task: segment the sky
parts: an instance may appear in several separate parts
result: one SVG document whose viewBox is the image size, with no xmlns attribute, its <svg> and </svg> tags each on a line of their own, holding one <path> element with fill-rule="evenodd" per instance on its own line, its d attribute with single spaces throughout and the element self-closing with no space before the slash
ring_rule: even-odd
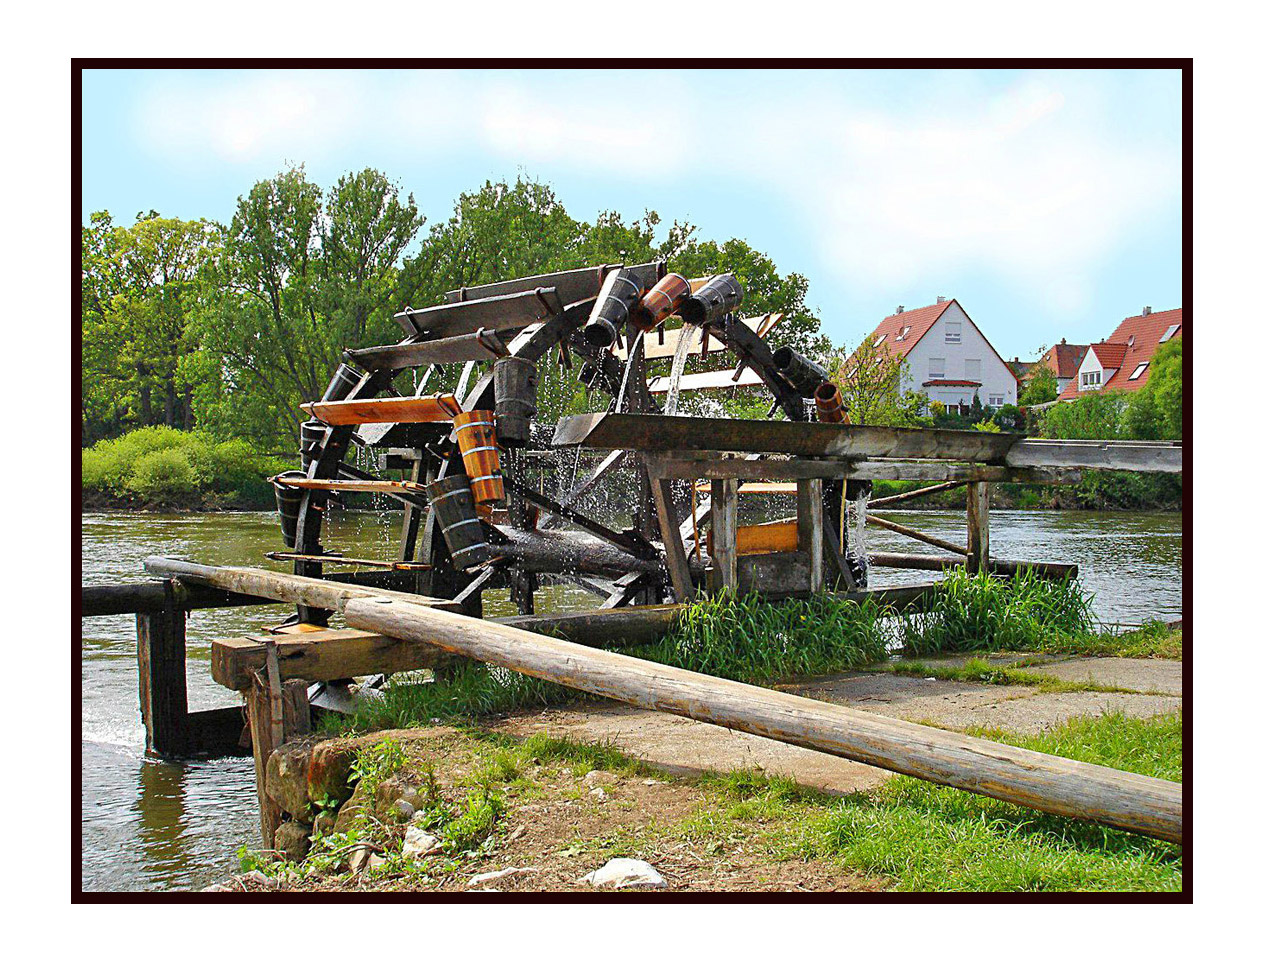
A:
<svg viewBox="0 0 1263 960">
<path fill-rule="evenodd" d="M 900 305 L 918 308 L 942 296 L 957 298 L 1004 358 L 1032 359 L 1043 344 L 1102 341 L 1125 316 L 1182 305 L 1182 92 L 1177 71 L 875 70 L 871 71 L 134 71 L 86 70 L 83 85 L 83 212 L 107 210 L 123 225 L 150 208 L 168 216 L 230 220 L 238 198 L 257 181 L 301 162 L 314 182 L 327 187 L 344 173 L 375 166 L 413 195 L 429 223 L 446 221 L 460 192 L 522 174 L 550 183 L 572 216 L 588 221 L 609 208 L 633 219 L 647 210 L 698 225 L 701 239 L 742 238 L 771 257 L 781 273 L 800 272 L 810 280 L 807 301 L 834 342 L 854 345 Z"/>
</svg>

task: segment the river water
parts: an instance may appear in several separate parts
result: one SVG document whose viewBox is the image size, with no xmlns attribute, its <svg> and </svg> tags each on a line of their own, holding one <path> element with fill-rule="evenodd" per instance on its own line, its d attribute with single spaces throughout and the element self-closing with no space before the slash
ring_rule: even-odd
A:
<svg viewBox="0 0 1263 960">
<path fill-rule="evenodd" d="M 83 620 L 81 676 L 83 684 L 83 885 L 85 890 L 165 890 L 198 888 L 224 877 L 236 864 L 235 850 L 242 845 L 260 845 L 252 759 L 238 758 L 172 764 L 145 759 L 137 702 L 134 617 L 98 617 Z M 1025 511 L 992 511 L 992 554 L 998 558 L 1077 562 L 1084 585 L 1096 595 L 1095 613 L 1105 622 L 1136 623 L 1153 616 L 1171 620 L 1181 616 L 1182 579 L 1181 516 L 1176 514 Z M 83 517 L 83 580 L 85 584 L 143 580 L 142 560 L 149 554 L 184 556 L 204 563 L 286 567 L 263 559 L 265 551 L 282 549 L 275 513 L 168 515 L 104 513 Z M 209 675 L 209 647 L 213 638 L 258 632 L 286 615 L 282 606 L 195 611 L 188 622 L 188 685 L 191 710 L 239 704 L 239 696 L 213 683 Z M 398 513 L 336 512 L 329 517 L 327 541 L 350 556 L 390 559 L 397 535 Z M 964 512 L 916 511 L 899 518 L 905 524 L 956 542 L 964 542 Z M 935 549 L 870 526 L 866 543 L 873 552 L 935 553 Z M 554 588 L 540 597 L 540 609 L 594 605 L 596 600 L 580 592 Z M 870 581 L 873 586 L 929 580 L 929 572 L 874 568 Z M 505 597 L 487 595 L 487 615 L 512 613 Z"/>
</svg>

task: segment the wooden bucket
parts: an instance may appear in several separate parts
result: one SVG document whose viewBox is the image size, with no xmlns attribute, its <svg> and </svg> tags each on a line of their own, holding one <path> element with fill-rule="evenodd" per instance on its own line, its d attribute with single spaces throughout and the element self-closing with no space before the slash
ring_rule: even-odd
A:
<svg viewBox="0 0 1263 960">
<path fill-rule="evenodd" d="M 642 298 L 636 319 L 639 326 L 646 331 L 653 329 L 668 316 L 674 313 L 689 295 L 691 290 L 689 281 L 678 273 L 668 273 L 653 286 Z"/>
<path fill-rule="evenodd" d="M 507 446 L 524 446 L 529 439 L 531 423 L 536 414 L 536 393 L 538 375 L 535 363 L 518 357 L 506 357 L 497 361 L 494 366 L 495 424 L 499 442 Z"/>
<path fill-rule="evenodd" d="M 363 373 L 351 365 L 343 363 L 338 366 L 322 398 L 322 402 L 336 401 L 345 399 L 360 382 L 363 377 Z"/>
<path fill-rule="evenodd" d="M 468 477 L 460 473 L 427 484 L 426 491 L 428 498 L 456 569 L 465 570 L 486 562 L 491 558 L 481 521 L 477 515 Z"/>
<path fill-rule="evenodd" d="M 733 274 L 722 274 L 712 278 L 696 292 L 683 301 L 676 312 L 685 322 L 700 325 L 715 322 L 738 307 L 744 296 L 743 288 Z"/>
<path fill-rule="evenodd" d="M 298 518 L 305 491 L 300 488 L 273 483 L 284 544 L 291 549 L 296 543 Z M 290 470 L 277 476 L 281 477 L 306 478 L 306 471 Z"/>
<path fill-rule="evenodd" d="M 504 484 L 500 469 L 499 451 L 496 442 L 495 413 L 488 410 L 474 410 L 458 414 L 453 419 L 454 431 L 474 498 L 479 503 L 504 500 Z"/>
<path fill-rule="evenodd" d="M 796 390 L 805 395 L 813 395 L 817 388 L 829 378 L 826 370 L 791 347 L 784 346 L 773 352 L 773 361 L 778 371 Z"/>
<path fill-rule="evenodd" d="M 846 407 L 842 404 L 840 392 L 834 383 L 826 381 L 816 388 L 814 395 L 816 404 L 817 417 L 820 422 L 833 423 L 849 423 Z"/>
<path fill-rule="evenodd" d="M 619 338 L 619 331 L 631 315 L 633 308 L 639 304 L 642 289 L 625 270 L 615 269 L 608 274 L 599 293 L 587 323 L 582 332 L 583 339 L 591 345 L 602 349 L 611 346 Z"/>
<path fill-rule="evenodd" d="M 300 427 L 300 453 L 303 473 L 305 473 L 311 462 L 318 454 L 326 434 L 327 426 L 321 420 L 313 419 L 302 423 Z"/>
</svg>

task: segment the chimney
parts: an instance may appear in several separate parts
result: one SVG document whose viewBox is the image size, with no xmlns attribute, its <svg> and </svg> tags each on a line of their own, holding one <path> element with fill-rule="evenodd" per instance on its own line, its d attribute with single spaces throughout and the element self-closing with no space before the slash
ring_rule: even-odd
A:
<svg viewBox="0 0 1263 960">
<path fill-rule="evenodd" d="M 1152 311 L 1152 306 L 1145 306 L 1142 312 L 1142 316 L 1147 316 L 1151 315 Z"/>
<path fill-rule="evenodd" d="M 938 296 L 936 300 L 936 304 L 941 304 L 945 303 L 947 298 L 943 296 Z"/>
<path fill-rule="evenodd" d="M 904 311 L 904 305 L 898 305 L 896 312 L 896 314 L 902 314 Z"/>
<path fill-rule="evenodd" d="M 1067 342 L 1067 338 L 1063 337 L 1060 342 L 1064 346 Z"/>
</svg>

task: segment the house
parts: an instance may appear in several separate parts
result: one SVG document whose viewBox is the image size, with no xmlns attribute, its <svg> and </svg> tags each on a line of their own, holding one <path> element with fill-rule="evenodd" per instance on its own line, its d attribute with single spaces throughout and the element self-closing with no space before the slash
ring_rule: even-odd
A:
<svg viewBox="0 0 1263 960">
<path fill-rule="evenodd" d="M 1059 395 L 1059 400 L 1069 400 L 1094 392 L 1135 391 L 1147 384 L 1150 362 L 1154 353 L 1161 344 L 1183 335 L 1182 307 L 1154 313 L 1150 307 L 1145 307 L 1141 314 L 1125 319 L 1107 340 L 1089 346 L 1076 372 L 1076 376 Z"/>
<path fill-rule="evenodd" d="M 1063 338 L 1060 343 L 1048 349 L 1039 359 L 1029 362 L 1023 362 L 1015 358 L 1010 365 L 1018 379 L 1020 389 L 1024 391 L 1039 368 L 1045 367 L 1052 371 L 1057 381 L 1057 391 L 1059 395 L 1075 378 L 1079 367 L 1088 349 L 1088 345 L 1070 344 Z"/>
<path fill-rule="evenodd" d="M 908 310 L 902 307 L 882 321 L 873 333 L 874 346 L 902 358 L 906 366 L 901 392 L 917 391 L 925 393 L 930 400 L 943 402 L 952 412 L 968 413 L 976 396 L 982 406 L 997 408 L 1017 401 L 1018 384 L 1013 372 L 957 301 L 940 297 L 935 305 Z"/>
</svg>

